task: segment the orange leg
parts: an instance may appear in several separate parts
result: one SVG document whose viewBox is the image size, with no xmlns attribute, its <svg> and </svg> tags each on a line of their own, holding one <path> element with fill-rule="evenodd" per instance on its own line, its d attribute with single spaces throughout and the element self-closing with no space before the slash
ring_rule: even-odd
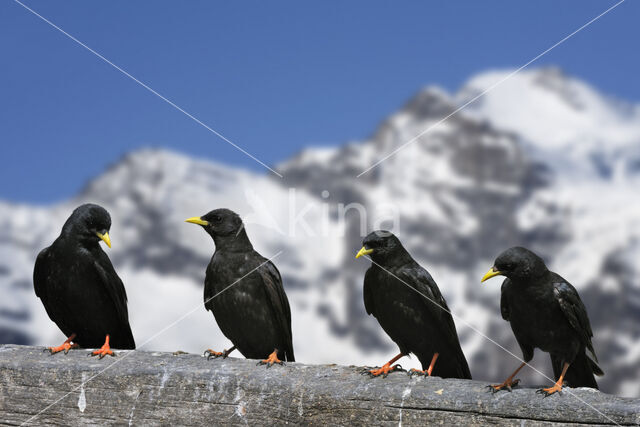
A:
<svg viewBox="0 0 640 427">
<path fill-rule="evenodd" d="M 501 384 L 493 385 L 489 385 L 488 388 L 490 388 L 492 392 L 496 392 L 505 388 L 509 391 L 512 391 L 512 387 L 514 387 L 520 382 L 519 378 L 514 380 L 515 375 L 527 364 L 524 362 Z"/>
<path fill-rule="evenodd" d="M 400 365 L 391 365 L 405 355 L 400 353 L 380 368 L 371 370 L 367 370 L 363 373 L 371 375 L 369 376 L 376 377 L 381 375 L 385 377 L 391 372 L 401 369 Z"/>
<path fill-rule="evenodd" d="M 204 356 L 208 358 L 206 359 L 208 360 L 212 358 L 219 358 L 217 357 L 227 358 L 230 353 L 232 352 L 237 348 L 234 346 L 227 350 L 223 350 L 222 352 L 218 352 L 211 349 L 207 349 L 204 353 Z"/>
<path fill-rule="evenodd" d="M 67 354 L 69 350 L 74 348 L 78 348 L 80 346 L 77 344 L 72 342 L 74 338 L 75 340 L 76 334 L 74 333 L 66 339 L 64 343 L 59 346 L 55 347 L 49 347 L 44 350 L 45 351 L 49 351 L 51 355 L 59 352 L 64 351 L 65 354 Z"/>
<path fill-rule="evenodd" d="M 427 370 L 426 371 L 414 369 L 409 370 L 409 376 L 411 377 L 414 375 L 420 375 L 431 376 L 434 367 L 437 359 L 438 359 L 439 355 L 439 353 L 434 353 L 433 357 Z"/>
<path fill-rule="evenodd" d="M 267 365 L 267 369 L 275 364 L 284 365 L 284 362 L 279 359 L 278 360 L 277 354 L 278 350 L 276 348 L 268 357 L 267 359 L 258 362 L 257 365 Z"/>
<path fill-rule="evenodd" d="M 109 336 L 107 333 L 105 340 L 105 342 L 101 348 L 92 352 L 91 355 L 94 356 L 98 355 L 100 359 L 101 359 L 107 355 L 114 356 L 115 356 L 114 352 L 110 349 L 109 342 Z"/>
<path fill-rule="evenodd" d="M 553 386 L 549 388 L 544 388 L 536 391 L 537 393 L 544 394 L 544 398 L 545 397 L 549 396 L 555 393 L 561 393 L 563 383 L 563 379 L 570 364 L 565 362 L 561 375 Z"/>
</svg>

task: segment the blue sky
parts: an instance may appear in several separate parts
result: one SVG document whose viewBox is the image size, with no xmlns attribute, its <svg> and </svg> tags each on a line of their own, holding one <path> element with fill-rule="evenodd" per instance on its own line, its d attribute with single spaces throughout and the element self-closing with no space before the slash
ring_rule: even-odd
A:
<svg viewBox="0 0 640 427">
<path fill-rule="evenodd" d="M 502 1 L 438 1 L 402 2 L 374 1 L 325 2 L 112 1 L 108 2 L 23 0 L 24 3 L 265 162 L 275 164 L 309 145 L 331 145 L 368 136 L 383 117 L 402 105 L 418 88 L 434 83 L 453 91 L 474 73 L 493 68 L 518 67 L 614 4 L 603 0 L 514 2 Z M 123 154 L 141 146 L 160 146 L 255 170 L 265 169 L 43 22 L 12 0 L 0 1 L 0 82 L 0 159 L 0 199 L 46 203 L 69 197 Z M 614 96 L 633 102 L 640 101 L 640 58 L 638 53 L 640 2 L 629 0 L 538 61 L 534 66 L 555 64 Z"/>
</svg>

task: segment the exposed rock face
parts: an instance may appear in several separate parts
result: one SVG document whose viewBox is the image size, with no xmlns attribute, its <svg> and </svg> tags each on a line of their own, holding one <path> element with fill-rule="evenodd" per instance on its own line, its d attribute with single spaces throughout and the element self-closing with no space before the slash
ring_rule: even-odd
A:
<svg viewBox="0 0 640 427">
<path fill-rule="evenodd" d="M 531 388 L 493 394 L 487 391 L 485 382 L 432 378 L 409 378 L 406 373 L 396 372 L 385 378 L 370 378 L 359 373 L 359 368 L 330 365 L 313 366 L 295 363 L 269 368 L 255 366 L 255 361 L 234 359 L 208 361 L 197 355 L 122 351 L 116 357 L 97 360 L 86 357 L 88 350 L 75 350 L 66 355 L 48 356 L 39 347 L 0 346 L 0 418 L 3 424 L 56 425 L 116 424 L 141 425 L 271 424 L 340 425 L 422 425 L 440 422 L 445 425 L 480 424 L 509 425 L 567 423 L 609 425 L 638 425 L 640 421 L 640 400 L 612 396 L 590 389 L 565 389 L 563 394 L 544 398 Z"/>
<path fill-rule="evenodd" d="M 365 314 L 362 298 L 362 279 L 369 262 L 353 259 L 363 237 L 373 228 L 392 228 L 415 258 L 433 274 L 452 311 L 474 378 L 493 381 L 504 379 L 519 362 L 471 328 L 481 332 L 516 354 L 521 354 L 508 324 L 499 315 L 499 280 L 480 285 L 479 279 L 503 248 L 522 244 L 540 253 L 552 268 L 577 287 L 587 307 L 595 335 L 594 346 L 606 375 L 599 379 L 602 391 L 640 397 L 640 268 L 640 203 L 636 194 L 640 178 L 640 107 L 612 101 L 584 83 L 552 68 L 520 73 L 443 123 L 439 121 L 506 74 L 499 72 L 476 75 L 454 96 L 436 88 L 425 88 L 379 126 L 368 140 L 330 148 L 310 148 L 278 166 L 283 180 L 161 150 L 144 149 L 129 154 L 87 185 L 78 197 L 50 206 L 31 206 L 0 202 L 0 295 L 10 296 L 0 299 L 0 343 L 53 344 L 62 339 L 33 292 L 31 276 L 36 253 L 53 241 L 73 207 L 84 202 L 99 202 L 111 212 L 113 249 L 107 251 L 127 287 L 133 333 L 145 349 L 169 350 L 177 346 L 195 352 L 211 346 L 221 350 L 229 345 L 201 304 L 204 272 L 214 248 L 207 235 L 183 220 L 218 207 L 228 207 L 242 214 L 254 247 L 267 257 L 275 256 L 292 306 L 294 346 L 299 360 L 311 363 L 378 363 L 391 357 L 395 347 L 372 317 Z M 540 371 L 551 377 L 549 358 L 538 352 L 533 362 Z M 525 385 L 548 381 L 526 369 L 521 376 Z M 415 138 L 411 143 L 363 175 L 363 171 Z M 180 322 L 151 341 L 157 332 L 179 318 Z"/>
</svg>

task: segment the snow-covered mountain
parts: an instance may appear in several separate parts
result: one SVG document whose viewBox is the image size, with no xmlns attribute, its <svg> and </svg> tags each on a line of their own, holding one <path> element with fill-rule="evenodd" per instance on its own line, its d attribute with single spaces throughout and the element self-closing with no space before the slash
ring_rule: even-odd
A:
<svg viewBox="0 0 640 427">
<path fill-rule="evenodd" d="M 540 151 L 545 154 L 547 164 L 556 168 L 560 178 L 583 178 L 595 175 L 605 179 L 625 178 L 640 172 L 640 106 L 626 103 L 602 94 L 584 82 L 566 75 L 559 68 L 546 68 L 533 72 L 525 72 L 505 81 L 472 104 L 465 110 L 467 114 L 490 121 L 493 125 L 516 133 L 531 142 L 531 151 Z M 506 78 L 509 73 L 499 72 L 488 72 L 472 78 L 455 96 L 456 103 L 461 104 Z"/>
<path fill-rule="evenodd" d="M 329 148 L 310 148 L 277 166 L 284 178 L 249 172 L 163 150 L 149 149 L 132 152 L 87 185 L 80 195 L 49 207 L 0 203 L 0 293 L 0 342 L 51 344 L 63 339 L 32 292 L 31 273 L 36 253 L 54 239 L 74 206 L 86 201 L 99 202 L 111 212 L 113 249 L 108 252 L 127 287 L 132 326 L 138 345 L 148 349 L 202 351 L 207 347 L 222 348 L 228 345 L 202 303 L 203 272 L 214 248 L 209 236 L 183 219 L 225 206 L 243 215 L 253 246 L 279 266 L 292 306 L 294 345 L 299 360 L 312 363 L 379 364 L 391 357 L 396 349 L 362 305 L 362 279 L 369 262 L 353 259 L 364 234 L 375 228 L 394 229 L 411 253 L 433 274 L 450 305 L 474 377 L 493 381 L 502 380 L 519 362 L 481 335 L 485 334 L 515 353 L 520 354 L 508 324 L 499 317 L 499 280 L 480 285 L 479 279 L 502 249 L 517 244 L 533 248 L 579 289 L 588 309 L 595 334 L 594 344 L 606 376 L 601 379 L 602 390 L 640 397 L 640 203 L 635 189 L 640 179 L 640 107 L 606 97 L 588 85 L 553 68 L 520 72 L 360 177 L 360 173 L 511 72 L 487 72 L 474 77 L 455 95 L 433 87 L 424 89 L 381 124 L 368 140 Z M 538 353 L 533 364 L 551 377 L 549 358 Z M 542 376 L 528 372 L 520 377 L 532 384 L 547 382 Z M 417 366 L 414 360 L 402 363 L 406 367 Z"/>
</svg>

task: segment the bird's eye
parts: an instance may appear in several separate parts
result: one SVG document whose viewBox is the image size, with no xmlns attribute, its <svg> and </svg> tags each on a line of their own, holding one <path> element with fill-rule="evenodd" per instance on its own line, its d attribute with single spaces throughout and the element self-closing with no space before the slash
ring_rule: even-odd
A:
<svg viewBox="0 0 640 427">
<path fill-rule="evenodd" d="M 213 222 L 218 223 L 222 221 L 222 218 L 221 217 L 216 215 L 212 218 Z"/>
</svg>

